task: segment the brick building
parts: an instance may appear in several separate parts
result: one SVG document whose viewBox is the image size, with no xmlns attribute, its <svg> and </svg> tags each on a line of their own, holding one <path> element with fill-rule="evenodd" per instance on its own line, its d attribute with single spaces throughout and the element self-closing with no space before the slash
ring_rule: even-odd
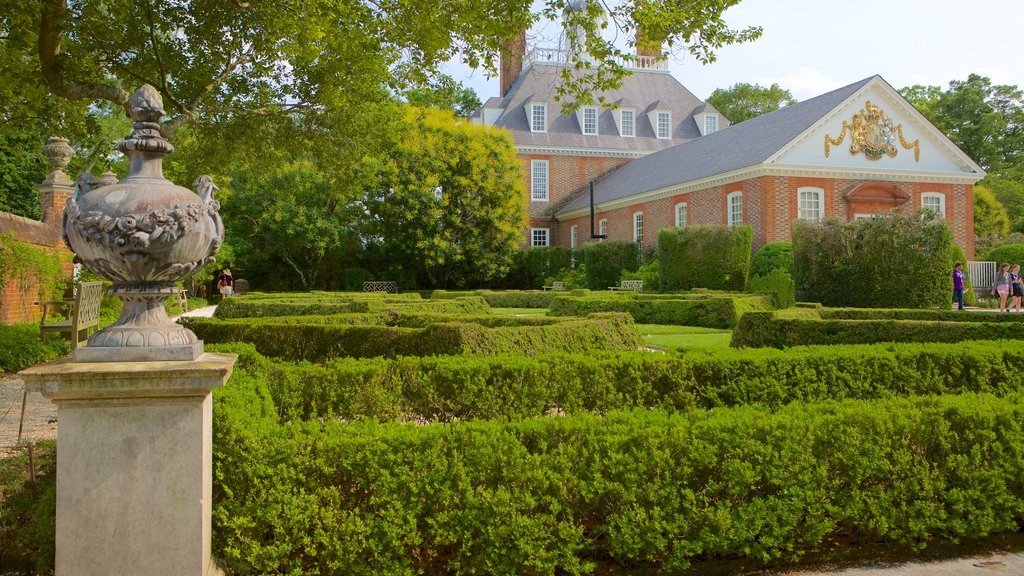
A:
<svg viewBox="0 0 1024 576">
<path fill-rule="evenodd" d="M 754 249 L 768 242 L 790 240 L 793 220 L 856 219 L 893 210 L 931 209 L 945 216 L 957 243 L 973 258 L 973 186 L 985 173 L 884 80 L 877 75 L 730 128 L 729 121 L 682 86 L 656 57 L 637 54 L 633 70 L 620 89 L 603 95 L 619 108 L 583 107 L 574 115 L 562 115 L 553 97 L 567 56 L 560 50 L 535 49 L 524 55 L 525 42 L 514 43 L 501 66 L 502 97 L 488 100 L 473 121 L 509 130 L 522 160 L 530 223 L 526 244 L 576 247 L 603 233 L 610 239 L 649 243 L 655 241 L 659 229 L 672 226 L 749 224 L 754 228 Z M 594 224 L 591 230 L 589 183 L 594 182 Z"/>
</svg>

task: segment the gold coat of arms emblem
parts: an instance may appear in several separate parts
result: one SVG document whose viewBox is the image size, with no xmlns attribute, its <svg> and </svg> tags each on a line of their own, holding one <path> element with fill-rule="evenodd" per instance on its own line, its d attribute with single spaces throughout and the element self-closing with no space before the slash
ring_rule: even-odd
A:
<svg viewBox="0 0 1024 576">
<path fill-rule="evenodd" d="M 851 136 L 850 153 L 855 154 L 864 153 L 865 157 L 871 160 L 877 160 L 885 156 L 896 157 L 898 153 L 897 143 L 906 149 L 913 149 L 915 153 L 915 161 L 919 161 L 920 151 L 919 139 L 909 143 L 903 135 L 902 124 L 895 125 L 883 109 L 866 100 L 865 107 L 853 116 L 852 122 L 843 121 L 841 134 L 835 138 L 825 134 L 825 157 L 830 157 L 831 147 L 841 145 L 849 132 Z"/>
</svg>

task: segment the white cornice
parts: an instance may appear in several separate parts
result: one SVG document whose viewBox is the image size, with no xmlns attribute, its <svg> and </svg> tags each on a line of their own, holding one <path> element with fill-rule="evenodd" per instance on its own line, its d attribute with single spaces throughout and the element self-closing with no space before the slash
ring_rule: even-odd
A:
<svg viewBox="0 0 1024 576">
<path fill-rule="evenodd" d="M 524 146 L 516 146 L 517 154 L 535 154 L 569 156 L 593 156 L 614 157 L 637 158 L 651 154 L 661 150 L 633 150 L 611 149 L 589 149 L 566 147 Z"/>
<path fill-rule="evenodd" d="M 612 210 L 640 203 L 654 201 L 673 196 L 712 188 L 763 176 L 776 177 L 810 177 L 839 179 L 937 183 L 950 184 L 973 184 L 985 176 L 982 174 L 969 174 L 958 172 L 915 172 L 808 165 L 775 165 L 759 164 L 705 178 L 678 184 L 602 203 L 595 203 L 595 212 Z M 554 217 L 560 221 L 581 217 L 589 214 L 589 206 L 558 215 Z"/>
</svg>

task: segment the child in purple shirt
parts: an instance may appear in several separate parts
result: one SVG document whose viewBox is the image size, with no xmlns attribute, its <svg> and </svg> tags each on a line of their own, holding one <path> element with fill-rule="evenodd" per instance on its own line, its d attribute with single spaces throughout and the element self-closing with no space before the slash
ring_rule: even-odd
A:
<svg viewBox="0 0 1024 576">
<path fill-rule="evenodd" d="M 964 281 L 966 277 L 966 274 L 963 270 L 963 266 L 961 262 L 956 262 L 952 273 L 953 281 L 953 302 L 958 303 L 958 310 L 964 310 L 964 292 L 965 288 Z"/>
</svg>

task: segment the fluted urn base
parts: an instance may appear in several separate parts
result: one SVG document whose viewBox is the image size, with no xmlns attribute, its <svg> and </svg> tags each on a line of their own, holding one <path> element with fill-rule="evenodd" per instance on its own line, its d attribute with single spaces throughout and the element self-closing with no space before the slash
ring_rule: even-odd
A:
<svg viewBox="0 0 1024 576">
<path fill-rule="evenodd" d="M 167 316 L 163 301 L 180 290 L 174 284 L 154 284 L 132 285 L 116 284 L 109 290 L 125 302 L 118 322 L 90 336 L 87 346 L 74 350 L 74 361 L 79 362 L 173 361 L 191 361 L 199 357 L 204 351 L 203 344 L 192 331 L 176 323 Z"/>
</svg>

